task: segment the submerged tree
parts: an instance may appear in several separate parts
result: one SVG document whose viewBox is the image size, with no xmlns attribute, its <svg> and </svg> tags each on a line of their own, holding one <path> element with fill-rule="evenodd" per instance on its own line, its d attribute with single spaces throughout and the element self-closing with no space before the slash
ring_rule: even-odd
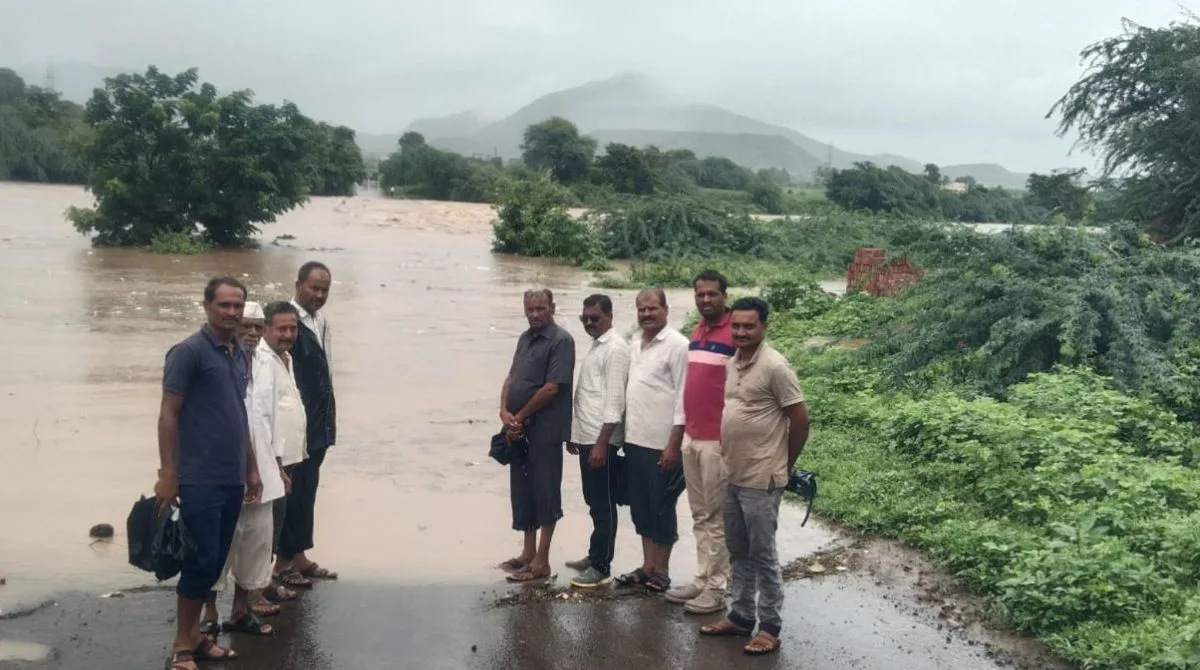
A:
<svg viewBox="0 0 1200 670">
<path fill-rule="evenodd" d="M 96 90 L 86 107 L 85 119 L 95 133 L 82 151 L 87 167 L 86 184 L 98 201 L 95 209 L 70 208 L 67 215 L 81 234 L 94 233 L 93 244 L 100 246 L 145 246 L 161 233 L 196 234 L 199 225 L 206 240 L 217 245 L 244 244 L 258 231 L 257 224 L 268 222 L 306 200 L 312 185 L 317 181 L 317 126 L 293 105 L 254 105 L 251 91 L 237 91 L 221 97 L 210 83 L 197 86 L 198 76 L 194 68 L 172 77 L 151 66 L 145 74 L 124 74 L 105 80 L 105 88 Z"/>
<path fill-rule="evenodd" d="M 1081 55 L 1086 64 L 1086 72 L 1053 107 L 1047 116 L 1060 115 L 1059 135 L 1076 130 L 1084 147 L 1097 150 L 1103 159 L 1103 177 L 1124 176 L 1125 210 L 1144 223 L 1159 240 L 1174 244 L 1200 233 L 1200 38 L 1197 17 L 1189 14 L 1186 19 L 1163 28 L 1148 28 L 1126 20 L 1121 34 L 1087 47 Z"/>
</svg>

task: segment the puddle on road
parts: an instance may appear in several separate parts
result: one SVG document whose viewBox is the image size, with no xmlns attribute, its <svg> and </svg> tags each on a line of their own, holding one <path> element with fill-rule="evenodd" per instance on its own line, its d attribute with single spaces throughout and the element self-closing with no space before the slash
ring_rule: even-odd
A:
<svg viewBox="0 0 1200 670">
<path fill-rule="evenodd" d="M 36 662 L 46 660 L 50 654 L 50 648 L 40 644 L 11 640 L 0 639 L 0 662 L 8 661 L 13 662 Z"/>
</svg>

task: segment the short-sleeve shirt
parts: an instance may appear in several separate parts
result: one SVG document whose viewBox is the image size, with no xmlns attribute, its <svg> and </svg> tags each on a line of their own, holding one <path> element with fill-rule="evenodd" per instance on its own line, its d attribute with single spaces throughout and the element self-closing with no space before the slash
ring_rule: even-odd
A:
<svg viewBox="0 0 1200 670">
<path fill-rule="evenodd" d="M 685 424 L 685 434 L 694 440 L 715 441 L 720 439 L 727 363 L 736 352 L 732 338 L 731 313 L 727 310 L 715 324 L 710 324 L 703 318 L 692 330 L 688 354 L 688 366 L 684 396 Z"/>
<path fill-rule="evenodd" d="M 788 438 L 790 422 L 788 409 L 805 401 L 794 371 L 786 358 L 764 342 L 749 361 L 740 361 L 736 356 L 730 360 L 727 370 L 721 438 L 721 453 L 728 472 L 728 482 L 739 487 L 765 490 L 784 486 L 788 479 Z"/>
<path fill-rule="evenodd" d="M 685 426 L 684 395 L 688 362 L 688 338 L 675 329 L 667 325 L 647 343 L 642 332 L 635 335 L 630 346 L 630 366 L 626 396 L 626 444 L 657 450 L 665 450 L 675 426 Z"/>
<path fill-rule="evenodd" d="M 178 424 L 178 440 L 175 455 L 178 480 L 181 485 L 238 486 L 245 484 L 248 419 L 245 401 L 248 381 L 248 364 L 246 355 L 241 346 L 235 343 L 231 349 L 217 340 L 206 327 L 172 347 L 166 355 L 163 378 L 163 390 L 181 396 L 183 401 Z"/>
<path fill-rule="evenodd" d="M 548 404 L 531 417 L 526 427 L 526 434 L 532 443 L 562 443 L 569 440 L 572 422 L 572 387 L 575 363 L 575 344 L 571 334 L 556 324 L 551 324 L 537 330 L 527 329 L 519 338 L 511 365 L 506 410 L 515 414 L 531 400 L 536 392 L 547 383 L 557 383 L 558 391 Z"/>
</svg>

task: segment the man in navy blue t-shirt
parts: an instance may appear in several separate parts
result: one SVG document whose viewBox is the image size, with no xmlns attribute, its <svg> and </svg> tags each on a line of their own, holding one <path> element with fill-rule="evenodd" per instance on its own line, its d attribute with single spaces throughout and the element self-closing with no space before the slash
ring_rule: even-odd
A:
<svg viewBox="0 0 1200 670">
<path fill-rule="evenodd" d="M 205 288 L 203 304 L 208 322 L 194 334 L 171 348 L 166 355 L 158 432 L 161 467 L 154 490 L 162 513 L 178 500 L 180 514 L 196 549 L 181 571 L 177 587 L 178 602 L 177 629 L 171 662 L 173 668 L 191 669 L 198 660 L 231 660 L 238 655 L 231 649 L 223 648 L 201 633 L 199 623 L 203 602 L 222 572 L 243 502 L 258 500 L 262 487 L 250 442 L 245 398 L 249 371 L 245 352 L 235 338 L 247 297 L 245 286 L 229 276 L 212 279 Z"/>
</svg>

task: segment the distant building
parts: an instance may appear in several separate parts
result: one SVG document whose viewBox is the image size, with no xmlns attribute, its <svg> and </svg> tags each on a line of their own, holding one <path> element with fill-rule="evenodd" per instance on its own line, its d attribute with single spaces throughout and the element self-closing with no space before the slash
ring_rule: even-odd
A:
<svg viewBox="0 0 1200 670">
<path fill-rule="evenodd" d="M 946 190 L 959 193 L 965 193 L 968 189 L 968 184 L 957 182 L 949 182 L 942 185 L 943 190 Z"/>
</svg>

